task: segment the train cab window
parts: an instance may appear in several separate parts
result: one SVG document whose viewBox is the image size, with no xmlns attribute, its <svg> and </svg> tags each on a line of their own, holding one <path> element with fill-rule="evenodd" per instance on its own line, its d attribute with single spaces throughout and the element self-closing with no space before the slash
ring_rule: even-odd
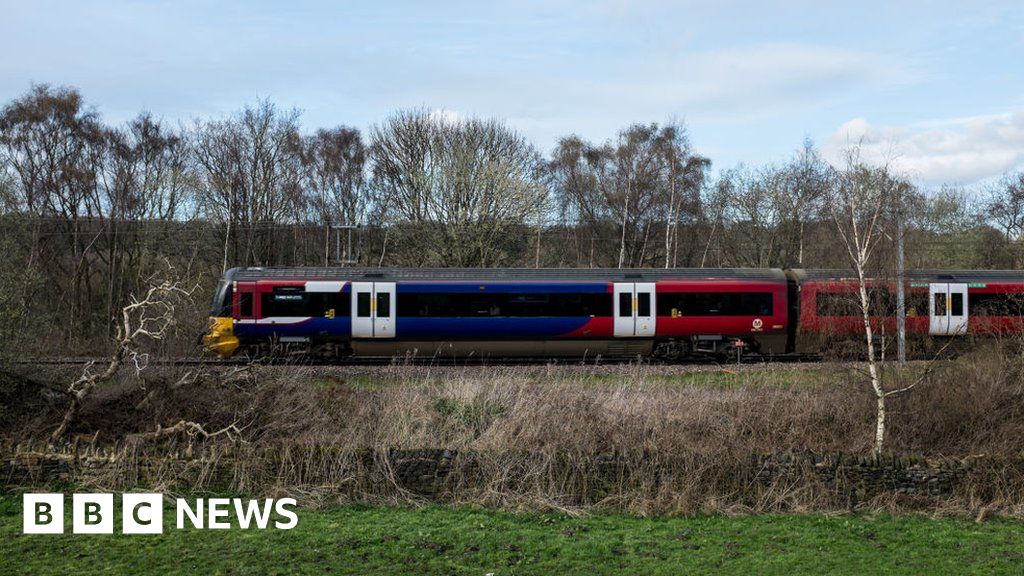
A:
<svg viewBox="0 0 1024 576">
<path fill-rule="evenodd" d="M 253 294 L 250 292 L 239 292 L 239 318 L 253 318 Z"/>
<path fill-rule="evenodd" d="M 632 293 L 623 292 L 619 294 L 619 317 L 632 317 Z"/>
<path fill-rule="evenodd" d="M 357 292 L 357 317 L 370 317 L 371 315 L 370 309 L 371 299 L 371 294 L 368 292 Z"/>
<path fill-rule="evenodd" d="M 964 316 L 963 293 L 956 292 L 951 294 L 951 316 Z"/>
<path fill-rule="evenodd" d="M 935 293 L 934 298 L 934 316 L 946 316 L 946 293 Z"/>
<path fill-rule="evenodd" d="M 233 298 L 233 283 L 221 280 L 215 293 L 211 309 L 211 316 L 220 317 L 232 316 Z"/>
<path fill-rule="evenodd" d="M 380 292 L 376 294 L 376 316 L 379 318 L 386 318 L 390 317 L 390 292 Z"/>
<path fill-rule="evenodd" d="M 646 317 L 651 315 L 651 297 L 650 293 L 644 292 L 638 292 L 637 296 L 638 302 L 638 310 L 637 315 L 641 317 Z"/>
</svg>

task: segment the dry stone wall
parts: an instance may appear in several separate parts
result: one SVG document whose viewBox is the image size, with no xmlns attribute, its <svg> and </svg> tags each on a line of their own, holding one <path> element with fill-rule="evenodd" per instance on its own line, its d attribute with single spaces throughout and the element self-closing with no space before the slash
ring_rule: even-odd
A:
<svg viewBox="0 0 1024 576">
<path fill-rule="evenodd" d="M 0 484 L 11 486 L 34 486 L 63 482 L 122 489 L 144 486 L 182 490 L 231 490 L 254 493 L 273 487 L 316 486 L 357 497 L 387 487 L 415 498 L 443 500 L 461 491 L 484 489 L 487 482 L 494 482 L 494 469 L 509 463 L 505 475 L 512 477 L 526 473 L 515 469 L 542 469 L 556 482 L 563 477 L 585 478 L 586 482 L 565 485 L 582 486 L 578 501 L 598 501 L 612 490 L 641 481 L 659 483 L 672 489 L 686 484 L 686 474 L 701 475 L 693 469 L 695 460 L 655 453 L 627 455 L 601 454 L 545 459 L 544 468 L 530 468 L 530 455 L 514 458 L 442 449 L 371 449 L 338 451 L 326 446 L 299 449 L 251 450 L 228 446 L 155 450 L 138 446 L 67 446 L 55 451 L 52 447 L 11 446 L 4 448 L 0 462 Z M 934 460 L 889 456 L 879 458 L 842 454 L 816 454 L 808 452 L 790 452 L 751 458 L 748 463 L 727 470 L 718 477 L 728 478 L 729 488 L 809 483 L 850 503 L 886 494 L 939 498 L 952 493 L 972 474 L 991 470 L 1015 490 L 1024 489 L 1024 460 L 994 462 L 979 458 Z"/>
</svg>

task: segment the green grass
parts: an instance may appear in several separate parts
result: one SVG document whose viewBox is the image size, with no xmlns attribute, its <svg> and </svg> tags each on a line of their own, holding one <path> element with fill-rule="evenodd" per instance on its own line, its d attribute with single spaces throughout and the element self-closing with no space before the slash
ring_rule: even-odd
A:
<svg viewBox="0 0 1024 576">
<path fill-rule="evenodd" d="M 21 496 L 0 495 L 0 574 L 172 574 L 183 573 L 252 574 L 429 574 L 679 574 L 688 573 L 787 574 L 810 573 L 865 574 L 1019 573 L 1024 559 L 1024 525 L 1003 519 L 982 523 L 914 517 L 798 516 L 765 515 L 740 517 L 654 518 L 646 519 L 604 514 L 580 518 L 551 514 L 512 514 L 476 509 L 433 506 L 420 509 L 348 506 L 319 511 L 301 511 L 299 526 L 293 530 L 174 530 L 173 511 L 164 514 L 170 529 L 155 536 L 21 535 Z"/>
</svg>

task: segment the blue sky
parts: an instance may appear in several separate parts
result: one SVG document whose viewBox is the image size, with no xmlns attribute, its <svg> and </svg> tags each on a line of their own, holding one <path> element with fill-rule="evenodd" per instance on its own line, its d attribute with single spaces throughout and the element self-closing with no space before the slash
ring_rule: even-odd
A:
<svg viewBox="0 0 1024 576">
<path fill-rule="evenodd" d="M 110 122 L 124 121 L 143 109 L 174 122 L 227 114 L 262 97 L 302 111 L 305 128 L 343 124 L 366 128 L 400 107 L 431 107 L 457 114 L 500 117 L 548 151 L 562 134 L 576 133 L 593 141 L 605 141 L 631 122 L 685 120 L 695 149 L 712 158 L 717 168 L 783 161 L 809 136 L 833 159 L 851 142 L 861 142 L 866 156 L 891 163 L 923 184 L 975 183 L 1024 166 L 1024 2 L 659 2 L 524 0 L 513 2 L 151 2 L 2 2 L 0 101 L 22 94 L 32 82 L 76 85 Z"/>
</svg>

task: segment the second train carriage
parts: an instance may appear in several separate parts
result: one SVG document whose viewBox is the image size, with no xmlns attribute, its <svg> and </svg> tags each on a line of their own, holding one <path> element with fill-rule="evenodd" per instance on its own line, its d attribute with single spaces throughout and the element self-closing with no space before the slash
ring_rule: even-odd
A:
<svg viewBox="0 0 1024 576">
<path fill-rule="evenodd" d="M 928 270 L 907 271 L 905 282 L 905 304 L 906 330 L 909 339 L 916 342 L 960 336 L 986 337 L 1024 333 L 1024 271 Z M 858 281 L 847 270 L 793 270 L 788 273 L 799 288 L 798 320 L 795 333 L 798 351 L 814 352 L 830 348 L 834 341 L 863 337 L 864 325 L 859 303 Z M 881 338 L 893 339 L 897 330 L 896 282 L 870 280 L 866 283 L 874 316 L 872 320 L 874 333 Z"/>
</svg>

